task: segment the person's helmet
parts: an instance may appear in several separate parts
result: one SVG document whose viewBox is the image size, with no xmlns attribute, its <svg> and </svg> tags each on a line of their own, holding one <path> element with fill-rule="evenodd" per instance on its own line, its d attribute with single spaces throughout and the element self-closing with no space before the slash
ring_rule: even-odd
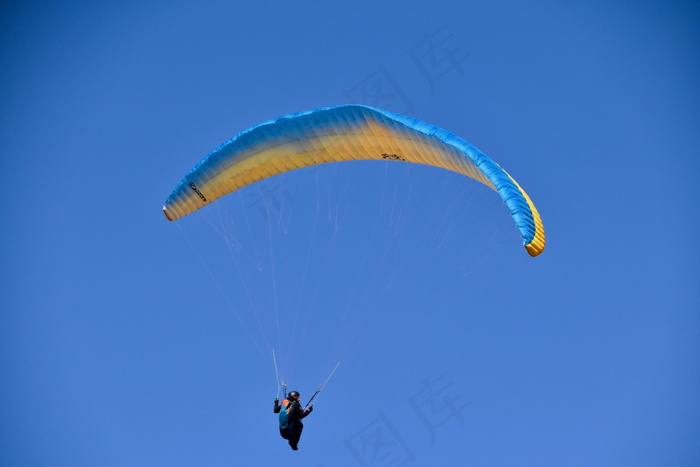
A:
<svg viewBox="0 0 700 467">
<path fill-rule="evenodd" d="M 301 396 L 300 395 L 297 391 L 292 391 L 288 393 L 289 398 L 290 397 L 294 397 L 292 398 L 297 399 Z"/>
</svg>

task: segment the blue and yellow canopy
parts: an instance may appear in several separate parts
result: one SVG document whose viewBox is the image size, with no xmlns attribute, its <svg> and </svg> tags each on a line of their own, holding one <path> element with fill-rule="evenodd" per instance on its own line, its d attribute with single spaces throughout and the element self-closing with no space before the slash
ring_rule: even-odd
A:
<svg viewBox="0 0 700 467">
<path fill-rule="evenodd" d="M 176 220 L 238 189 L 263 179 L 288 171 L 323 163 L 358 160 L 395 160 L 436 166 L 468 176 L 496 190 L 508 207 L 522 237 L 524 245 L 531 256 L 538 256 L 545 248 L 545 238 L 543 224 L 534 205 L 526 193 L 505 170 L 469 143 L 448 131 L 413 118 L 370 107 L 358 105 L 343 105 L 292 114 L 258 124 L 242 132 L 210 153 L 186 175 L 167 200 L 163 209 L 168 220 Z"/>
</svg>

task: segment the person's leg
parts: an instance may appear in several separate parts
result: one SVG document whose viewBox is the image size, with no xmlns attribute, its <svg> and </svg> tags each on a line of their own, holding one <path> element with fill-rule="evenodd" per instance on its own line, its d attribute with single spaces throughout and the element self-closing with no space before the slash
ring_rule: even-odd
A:
<svg viewBox="0 0 700 467">
<path fill-rule="evenodd" d="M 298 449 L 297 445 L 300 439 L 301 434 L 303 429 L 303 425 L 300 421 L 296 421 L 290 428 L 291 428 L 289 443 L 293 450 L 297 450 Z"/>
</svg>

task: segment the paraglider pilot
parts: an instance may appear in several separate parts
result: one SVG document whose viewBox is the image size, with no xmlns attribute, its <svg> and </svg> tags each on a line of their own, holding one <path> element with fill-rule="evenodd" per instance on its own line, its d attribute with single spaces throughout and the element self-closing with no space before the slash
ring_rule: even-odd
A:
<svg viewBox="0 0 700 467">
<path fill-rule="evenodd" d="M 303 410 L 300 404 L 300 394 L 296 391 L 291 391 L 286 398 L 280 404 L 279 399 L 275 399 L 274 404 L 274 413 L 279 413 L 279 422 L 280 434 L 282 438 L 286 439 L 293 450 L 298 450 L 297 446 L 303 429 L 302 419 L 310 414 L 313 410 L 313 406 Z"/>
</svg>

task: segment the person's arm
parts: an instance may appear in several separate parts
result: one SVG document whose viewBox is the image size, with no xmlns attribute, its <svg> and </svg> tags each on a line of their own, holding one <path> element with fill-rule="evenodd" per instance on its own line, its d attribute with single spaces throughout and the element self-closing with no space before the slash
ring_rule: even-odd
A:
<svg viewBox="0 0 700 467">
<path fill-rule="evenodd" d="M 302 416 L 299 418 L 303 418 L 309 415 L 313 410 L 313 406 L 310 406 L 308 409 L 304 410 Z"/>
<path fill-rule="evenodd" d="M 297 419 L 302 419 L 309 415 L 312 411 L 314 407 L 310 407 L 306 410 L 302 409 L 300 404 L 297 400 L 293 405 L 291 409 L 291 411 Z"/>
<path fill-rule="evenodd" d="M 274 407 L 273 409 L 274 413 L 278 413 L 281 411 L 281 407 L 279 404 L 279 400 L 277 397 L 274 401 Z"/>
</svg>

